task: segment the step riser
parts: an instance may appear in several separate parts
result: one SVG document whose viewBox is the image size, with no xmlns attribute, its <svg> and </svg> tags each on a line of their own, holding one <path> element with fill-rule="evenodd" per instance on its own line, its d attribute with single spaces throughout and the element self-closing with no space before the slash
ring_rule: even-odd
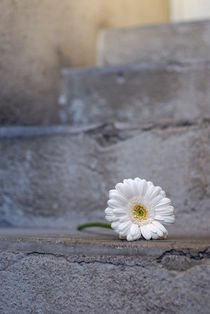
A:
<svg viewBox="0 0 210 314">
<path fill-rule="evenodd" d="M 73 227 L 80 222 L 103 219 L 109 189 L 113 188 L 115 184 L 125 178 L 133 178 L 137 176 L 150 180 L 163 187 L 171 198 L 176 208 L 177 224 L 176 228 L 185 232 L 197 230 L 202 234 L 207 233 L 208 222 L 209 172 L 209 138 L 210 128 L 205 125 L 199 126 L 184 127 L 156 126 L 152 131 L 143 131 L 139 126 L 118 124 L 91 130 L 85 132 L 81 131 L 74 134 L 70 132 L 60 132 L 59 128 L 50 129 L 52 135 L 27 136 L 20 138 L 12 136 L 0 140 L 1 157 L 0 162 L 0 195 L 1 221 L 16 226 L 35 226 Z"/>
<path fill-rule="evenodd" d="M 207 61 L 203 62 L 197 62 L 173 64 L 168 63 L 136 65 L 124 67 L 118 67 L 99 69 L 64 70 L 62 73 L 62 86 L 60 100 L 60 116 L 63 123 L 69 123 L 73 125 L 118 120 L 137 120 L 141 121 L 167 118 L 186 119 L 194 119 L 202 117 L 210 116 L 210 107 L 209 103 L 210 95 L 210 62 Z"/>
<path fill-rule="evenodd" d="M 180 61 L 190 59 L 201 59 L 209 58 L 210 52 L 210 40 L 209 36 L 210 30 L 210 21 L 204 21 L 200 22 L 184 23 L 173 24 L 157 25 L 142 27 L 119 29 L 103 29 L 99 35 L 98 42 L 98 53 L 97 62 L 99 66 L 108 65 L 112 65 L 141 62 L 162 61 L 167 60 Z"/>
</svg>

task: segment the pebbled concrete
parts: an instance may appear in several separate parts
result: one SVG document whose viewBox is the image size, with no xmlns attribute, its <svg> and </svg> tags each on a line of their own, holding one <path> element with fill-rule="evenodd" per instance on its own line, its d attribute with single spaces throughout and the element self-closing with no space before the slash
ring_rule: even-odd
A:
<svg viewBox="0 0 210 314">
<path fill-rule="evenodd" d="M 137 241 L 132 243 L 112 239 L 107 236 L 98 235 L 93 238 L 86 236 L 65 236 L 61 235 L 53 236 L 0 235 L 0 309 L 2 313 L 51 313 L 146 313 L 209 313 L 209 277 L 210 273 L 209 254 L 210 241 L 203 239 L 197 240 L 175 239 L 163 241 Z"/>
<path fill-rule="evenodd" d="M 201 123 L 190 123 L 186 121 L 166 121 L 161 123 L 132 124 L 118 123 L 80 128 L 63 127 L 41 128 L 0 128 L 0 149 L 1 153 L 0 166 L 0 210 L 2 226 L 65 228 L 74 230 L 77 224 L 89 221 L 104 220 L 104 211 L 108 195 L 108 190 L 114 187 L 116 183 L 126 178 L 139 176 L 151 180 L 164 188 L 175 206 L 176 225 L 169 227 L 170 234 L 185 234 L 199 236 L 209 234 L 209 181 L 210 177 L 209 158 L 209 138 L 210 130 L 208 121 Z"/>
<path fill-rule="evenodd" d="M 172 63 L 168 62 L 139 64 L 124 66 L 84 69 L 64 69 L 62 72 L 62 79 L 60 96 L 59 101 L 60 118 L 63 123 L 68 123 L 72 125 L 78 125 L 99 122 L 104 122 L 116 120 L 125 121 L 142 120 L 140 121 L 157 120 L 168 118 L 175 119 L 189 119 L 191 120 L 210 116 L 210 108 L 209 104 L 210 94 L 210 61 L 205 60 L 201 61 L 181 62 Z"/>
<path fill-rule="evenodd" d="M 142 27 L 116 28 L 110 28 L 102 30 L 99 34 L 98 43 L 98 65 L 115 65 L 142 62 L 149 62 L 170 60 L 173 61 L 180 61 L 192 59 L 201 59 L 209 58 L 210 50 L 210 41 L 209 37 L 210 27 L 210 20 L 201 21 L 182 23 L 176 23 L 153 25 Z"/>
</svg>

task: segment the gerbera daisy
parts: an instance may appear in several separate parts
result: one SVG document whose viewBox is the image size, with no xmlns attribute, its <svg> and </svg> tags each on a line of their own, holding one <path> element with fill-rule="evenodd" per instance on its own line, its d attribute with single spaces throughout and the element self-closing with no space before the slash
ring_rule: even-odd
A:
<svg viewBox="0 0 210 314">
<path fill-rule="evenodd" d="M 105 217 L 111 224 L 112 229 L 119 234 L 120 238 L 125 238 L 129 241 L 140 239 L 142 237 L 149 241 L 151 239 L 166 238 L 168 233 L 163 224 L 169 224 L 173 223 L 175 219 L 174 214 L 174 209 L 169 198 L 166 198 L 165 192 L 158 186 L 154 186 L 152 182 L 148 182 L 139 178 L 133 179 L 125 179 L 122 183 L 118 183 L 113 190 L 110 190 L 109 195 L 108 206 L 105 211 Z"/>
</svg>

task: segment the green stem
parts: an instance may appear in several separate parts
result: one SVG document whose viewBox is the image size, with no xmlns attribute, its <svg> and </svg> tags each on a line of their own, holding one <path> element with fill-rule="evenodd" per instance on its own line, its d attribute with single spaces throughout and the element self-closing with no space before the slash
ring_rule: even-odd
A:
<svg viewBox="0 0 210 314">
<path fill-rule="evenodd" d="M 76 228 L 79 230 L 81 230 L 85 228 L 92 227 L 99 227 L 111 229 L 111 224 L 107 223 L 97 222 L 91 222 L 93 223 L 88 223 L 80 225 Z"/>
</svg>

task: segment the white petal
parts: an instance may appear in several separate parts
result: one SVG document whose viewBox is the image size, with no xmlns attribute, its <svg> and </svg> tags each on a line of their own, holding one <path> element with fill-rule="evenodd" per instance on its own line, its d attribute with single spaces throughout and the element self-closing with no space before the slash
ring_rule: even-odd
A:
<svg viewBox="0 0 210 314">
<path fill-rule="evenodd" d="M 119 191 L 115 190 L 110 190 L 109 193 L 109 199 L 114 199 L 118 201 L 119 201 L 120 204 L 123 205 L 127 204 L 128 201 Z"/>
<path fill-rule="evenodd" d="M 111 215 L 105 215 L 106 220 L 110 221 L 112 222 L 117 221 L 121 222 L 126 221 L 128 220 L 128 216 L 126 215 L 118 214 L 115 214 Z"/>
<path fill-rule="evenodd" d="M 164 233 L 168 234 L 167 230 L 166 229 L 161 223 L 157 221 L 153 221 L 152 224 L 156 226 L 158 228 Z"/>
<path fill-rule="evenodd" d="M 143 196 L 145 192 L 146 188 L 145 183 L 147 181 L 137 178 L 135 178 L 135 181 L 138 193 L 139 196 Z"/>
<path fill-rule="evenodd" d="M 152 239 L 158 239 L 159 237 L 157 233 L 152 233 Z"/>
<path fill-rule="evenodd" d="M 149 227 L 150 231 L 156 233 L 157 230 L 156 225 L 155 227 L 152 223 L 147 225 Z"/>
<path fill-rule="evenodd" d="M 154 218 L 157 220 L 164 221 L 166 216 L 166 215 L 155 214 Z"/>
<path fill-rule="evenodd" d="M 152 199 L 152 203 L 155 207 L 163 198 L 161 194 L 158 194 L 157 196 Z"/>
<path fill-rule="evenodd" d="M 119 231 L 118 229 L 117 231 L 115 230 L 119 235 L 120 239 L 122 236 L 125 240 L 127 236 L 127 230 Z"/>
<path fill-rule="evenodd" d="M 143 236 L 146 240 L 150 240 L 151 238 L 151 232 L 147 225 L 144 225 L 140 227 L 141 231 L 141 232 Z"/>
<path fill-rule="evenodd" d="M 162 190 L 161 187 L 157 186 L 158 187 L 153 187 L 153 190 L 150 196 L 150 200 L 152 201 L 153 199 L 159 195 L 163 195 L 161 194 Z"/>
<path fill-rule="evenodd" d="M 119 203 L 117 200 L 111 199 L 110 201 L 109 199 L 107 203 L 109 207 L 113 208 L 117 208 L 121 207 L 120 201 Z"/>
<path fill-rule="evenodd" d="M 142 194 L 140 195 L 144 196 L 147 190 L 147 181 L 143 179 L 142 182 Z"/>
<path fill-rule="evenodd" d="M 117 185 L 116 183 L 115 189 L 121 193 L 122 195 L 126 195 L 125 192 L 125 187 L 123 183 L 118 183 Z"/>
<path fill-rule="evenodd" d="M 164 219 L 164 223 L 166 224 L 170 224 L 174 223 L 175 219 L 175 217 L 173 216 L 166 216 Z"/>
<path fill-rule="evenodd" d="M 105 216 L 105 218 L 108 222 L 112 222 L 113 221 L 111 216 Z"/>
<path fill-rule="evenodd" d="M 121 222 L 117 221 L 112 223 L 111 224 L 111 228 L 115 230 L 118 230 L 120 223 Z"/>
<path fill-rule="evenodd" d="M 117 214 L 116 215 L 114 214 L 112 215 L 105 215 L 106 220 L 113 222 L 117 221 L 120 222 L 125 222 L 126 220 L 126 223 L 129 219 L 127 215 Z"/>
<path fill-rule="evenodd" d="M 118 217 L 111 215 L 106 215 L 105 218 L 107 221 L 112 222 L 118 219 L 116 218 Z"/>
<path fill-rule="evenodd" d="M 105 214 L 110 215 L 114 214 L 113 213 L 113 209 L 109 207 L 108 206 L 105 210 Z"/>
<path fill-rule="evenodd" d="M 136 185 L 137 193 L 138 196 L 142 196 L 142 188 L 143 190 L 142 180 L 139 178 L 135 178 L 135 180 L 134 180 Z"/>
<path fill-rule="evenodd" d="M 129 230 L 132 223 L 130 221 L 126 221 L 119 224 L 121 225 L 118 226 L 118 230 L 121 232 L 125 231 L 128 232 L 128 230 Z"/>
<path fill-rule="evenodd" d="M 132 197 L 132 191 L 128 183 L 118 183 L 115 188 L 126 198 L 128 198 L 128 199 Z"/>
<path fill-rule="evenodd" d="M 161 189 L 160 194 L 164 197 L 166 197 L 166 195 L 165 191 Z"/>
<path fill-rule="evenodd" d="M 158 220 L 159 220 L 164 223 L 169 223 L 169 224 L 174 222 L 175 218 L 174 215 L 167 215 L 169 216 L 163 215 L 165 216 L 161 215 L 155 215 L 155 219 Z"/>
<path fill-rule="evenodd" d="M 165 206 L 169 206 L 171 204 L 171 200 L 168 198 L 162 198 L 158 204 L 156 206 L 157 208 L 163 206 L 164 205 Z"/>
<path fill-rule="evenodd" d="M 167 239 L 168 235 L 168 231 L 167 233 L 164 233 L 163 238 L 166 239 Z"/>
<path fill-rule="evenodd" d="M 160 237 L 164 236 L 163 235 L 163 231 L 157 226 L 153 224 L 153 221 L 152 223 L 147 225 L 151 232 L 156 234 Z"/>
<path fill-rule="evenodd" d="M 132 186 L 133 196 L 139 196 L 138 185 L 135 180 L 131 180 L 133 181 L 130 183 Z"/>
<path fill-rule="evenodd" d="M 127 235 L 127 240 L 129 241 L 133 241 L 139 239 L 141 236 L 141 234 L 139 226 L 136 224 L 132 224 L 130 227 L 130 229 Z"/>
<path fill-rule="evenodd" d="M 126 215 L 120 215 L 118 218 L 118 219 L 120 222 L 124 222 L 129 220 L 129 217 Z"/>
<path fill-rule="evenodd" d="M 121 222 L 121 224 L 116 231 L 118 232 L 120 236 L 124 236 L 126 237 L 129 231 L 131 224 L 131 222 L 126 221 L 126 223 L 125 221 L 123 225 Z"/>
<path fill-rule="evenodd" d="M 113 189 L 109 191 L 109 198 L 114 198 L 116 194 L 116 193 L 120 193 L 115 189 Z"/>
<path fill-rule="evenodd" d="M 169 215 L 173 214 L 174 210 L 173 206 L 171 206 L 161 205 L 164 207 L 155 207 L 155 212 L 158 214 Z"/>
<path fill-rule="evenodd" d="M 157 227 L 157 232 L 155 233 L 157 233 L 159 237 L 163 237 L 163 233 L 164 235 L 163 231 L 158 228 Z"/>
<path fill-rule="evenodd" d="M 132 224 L 130 228 L 130 231 L 132 235 L 136 237 L 139 236 L 140 237 L 141 232 L 140 231 L 140 227 L 136 224 Z"/>
<path fill-rule="evenodd" d="M 154 187 L 156 191 L 156 195 L 160 194 L 161 196 L 162 194 L 163 199 L 166 195 L 166 194 L 164 190 L 159 186 L 154 186 Z M 155 195 L 152 196 L 155 197 Z"/>
<path fill-rule="evenodd" d="M 124 184 L 126 185 L 129 195 L 129 199 L 131 197 L 137 196 L 138 194 L 136 183 L 135 181 L 131 179 L 126 179 L 128 180 L 124 180 Z"/>
<path fill-rule="evenodd" d="M 137 186 L 138 185 L 142 185 L 142 179 L 141 179 L 137 177 L 134 179 L 134 180 Z"/>
<path fill-rule="evenodd" d="M 119 220 L 117 216 L 111 215 L 106 215 L 105 217 L 107 221 L 111 222 L 118 221 Z"/>
<path fill-rule="evenodd" d="M 122 207 L 120 208 L 116 208 L 112 209 L 114 214 L 125 214 L 126 213 L 126 209 Z"/>
<path fill-rule="evenodd" d="M 150 199 L 151 196 L 154 190 L 154 186 L 152 182 L 149 181 L 147 185 L 147 190 L 145 194 L 145 199 Z"/>
</svg>

